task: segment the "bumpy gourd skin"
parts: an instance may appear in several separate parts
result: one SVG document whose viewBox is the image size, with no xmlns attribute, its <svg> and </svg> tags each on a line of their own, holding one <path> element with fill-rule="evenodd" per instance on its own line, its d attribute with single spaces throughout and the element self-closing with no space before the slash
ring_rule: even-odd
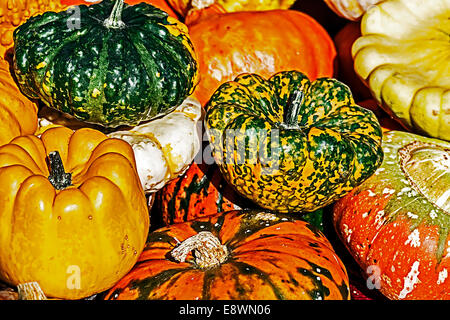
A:
<svg viewBox="0 0 450 320">
<path fill-rule="evenodd" d="M 123 23 L 122 27 L 108 27 L 104 23 L 111 15 L 115 1 L 105 0 L 103 2 L 89 6 L 81 5 L 75 10 L 58 13 L 50 12 L 31 18 L 16 30 L 14 35 L 15 47 L 15 70 L 21 90 L 31 98 L 39 98 L 49 106 L 69 114 L 80 120 L 112 127 L 123 125 L 134 125 L 171 111 L 189 95 L 197 82 L 197 63 L 185 25 L 170 17 L 165 12 L 145 3 L 133 6 L 124 5 L 120 18 Z M 77 15 L 81 18 L 77 23 L 74 19 Z"/>
<path fill-rule="evenodd" d="M 279 72 L 267 80 L 256 74 L 245 74 L 238 77 L 233 81 L 225 83 L 215 92 L 207 106 L 207 112 L 205 121 L 213 151 L 214 157 L 226 179 L 240 193 L 265 208 L 280 212 L 293 212 L 314 211 L 331 203 L 344 195 L 373 174 L 382 162 L 383 154 L 381 147 L 381 128 L 374 114 L 370 111 L 356 105 L 347 86 L 334 79 L 321 78 L 311 83 L 305 75 L 297 71 Z"/>
</svg>

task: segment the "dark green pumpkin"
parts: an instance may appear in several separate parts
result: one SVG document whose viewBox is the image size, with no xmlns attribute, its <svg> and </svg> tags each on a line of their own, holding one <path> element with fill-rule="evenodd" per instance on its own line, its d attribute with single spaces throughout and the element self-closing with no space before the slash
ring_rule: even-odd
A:
<svg viewBox="0 0 450 320">
<path fill-rule="evenodd" d="M 355 104 L 350 89 L 344 84 L 334 79 L 321 78 L 311 83 L 305 75 L 296 71 L 286 71 L 275 74 L 268 81 L 256 74 L 242 74 L 233 81 L 222 84 L 213 95 L 206 107 L 207 111 L 205 121 L 215 160 L 227 181 L 242 195 L 252 200 L 261 207 L 280 212 L 311 212 L 330 204 L 346 194 L 373 174 L 381 164 L 383 157 L 381 146 L 382 131 L 374 113 Z"/>
<path fill-rule="evenodd" d="M 82 121 L 99 124 L 108 127 L 115 127 L 121 125 L 134 125 L 171 111 L 190 95 L 197 82 L 197 61 L 188 35 L 186 26 L 163 11 L 143 2 L 133 6 L 123 3 L 123 0 L 106 0 L 89 6 L 81 5 L 59 13 L 49 12 L 33 17 L 16 29 L 14 34 L 15 72 L 21 89 L 29 98 L 40 99 L 48 106 L 69 114 Z"/>
</svg>

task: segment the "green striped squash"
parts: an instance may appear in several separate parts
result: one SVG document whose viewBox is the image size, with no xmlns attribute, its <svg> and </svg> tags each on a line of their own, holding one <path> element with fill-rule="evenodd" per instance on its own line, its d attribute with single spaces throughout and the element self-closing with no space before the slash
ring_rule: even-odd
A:
<svg viewBox="0 0 450 320">
<path fill-rule="evenodd" d="M 161 10 L 145 3 L 134 5 L 123 4 L 123 0 L 105 0 L 97 4 L 76 6 L 60 13 L 48 12 L 31 18 L 14 31 L 14 68 L 20 88 L 28 97 L 41 100 L 47 105 L 83 121 L 102 125 L 106 127 L 116 127 L 120 125 L 134 125 L 172 111 L 191 93 L 197 82 L 197 61 L 187 32 L 187 27 Z"/>
</svg>

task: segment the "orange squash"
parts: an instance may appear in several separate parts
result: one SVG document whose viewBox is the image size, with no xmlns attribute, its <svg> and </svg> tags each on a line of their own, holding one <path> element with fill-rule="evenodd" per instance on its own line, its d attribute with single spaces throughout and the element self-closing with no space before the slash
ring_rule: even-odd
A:
<svg viewBox="0 0 450 320">
<path fill-rule="evenodd" d="M 197 54 L 199 65 L 200 81 L 193 95 L 204 105 L 221 83 L 232 80 L 241 73 L 257 73 L 263 77 L 267 78 L 280 71 L 289 70 L 297 70 L 303 72 L 312 80 L 321 77 L 333 76 L 336 51 L 332 40 L 323 27 L 315 20 L 307 14 L 293 10 L 270 10 L 266 11 L 258 11 L 223 13 L 215 12 L 198 20 L 189 20 L 188 26 L 191 40 Z"/>
<path fill-rule="evenodd" d="M 36 131 L 38 123 L 37 112 L 37 104 L 23 95 L 18 88 L 11 74 L 8 63 L 0 59 L 0 134 L 0 145 L 10 142 L 14 137 L 22 135 L 32 134 Z"/>
<path fill-rule="evenodd" d="M 450 300 L 450 278 L 448 272 L 450 268 L 450 143 L 406 132 L 391 131 L 384 134 L 383 139 L 384 160 L 379 169 L 368 179 L 347 195 L 336 202 L 333 208 L 333 222 L 338 235 L 360 267 L 372 289 L 376 288 L 389 299 L 434 300 Z"/>
<path fill-rule="evenodd" d="M 135 263 L 144 246 L 149 226 L 149 215 L 145 196 L 137 174 L 133 151 L 130 145 L 123 140 L 109 138 L 99 131 L 85 128 L 76 131 L 63 127 L 47 129 L 39 138 L 34 135 L 21 136 L 0 147 L 0 249 L 0 279 L 14 286 L 29 282 L 37 282 L 47 297 L 70 299 L 80 299 L 108 289 L 129 271 Z"/>
<path fill-rule="evenodd" d="M 161 213 L 162 219 L 165 225 L 188 221 L 226 211 L 231 210 L 253 208 L 257 205 L 239 195 L 227 182 L 222 175 L 219 168 L 216 164 L 196 163 L 194 160 L 184 174 L 178 178 L 166 184 L 162 190 L 156 194 L 155 203 Z"/>
</svg>

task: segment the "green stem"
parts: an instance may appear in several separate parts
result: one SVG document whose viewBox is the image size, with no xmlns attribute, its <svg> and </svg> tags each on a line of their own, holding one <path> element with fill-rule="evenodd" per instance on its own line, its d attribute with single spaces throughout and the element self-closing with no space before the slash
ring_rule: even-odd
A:
<svg viewBox="0 0 450 320">
<path fill-rule="evenodd" d="M 287 109 L 284 114 L 284 122 L 287 126 L 288 127 L 293 127 L 297 125 L 298 123 L 298 117 L 304 98 L 304 94 L 303 92 L 299 90 L 295 90 L 290 96 L 287 105 Z"/>
<path fill-rule="evenodd" d="M 121 20 L 124 3 L 124 0 L 116 0 L 114 6 L 110 15 L 108 19 L 105 20 L 104 25 L 108 28 L 123 28 L 125 25 L 123 21 Z"/>
<path fill-rule="evenodd" d="M 62 190 L 72 185 L 72 177 L 71 173 L 66 173 L 63 165 L 62 160 L 58 151 L 54 151 L 49 153 L 48 157 L 50 174 L 48 179 L 55 189 Z"/>
</svg>

